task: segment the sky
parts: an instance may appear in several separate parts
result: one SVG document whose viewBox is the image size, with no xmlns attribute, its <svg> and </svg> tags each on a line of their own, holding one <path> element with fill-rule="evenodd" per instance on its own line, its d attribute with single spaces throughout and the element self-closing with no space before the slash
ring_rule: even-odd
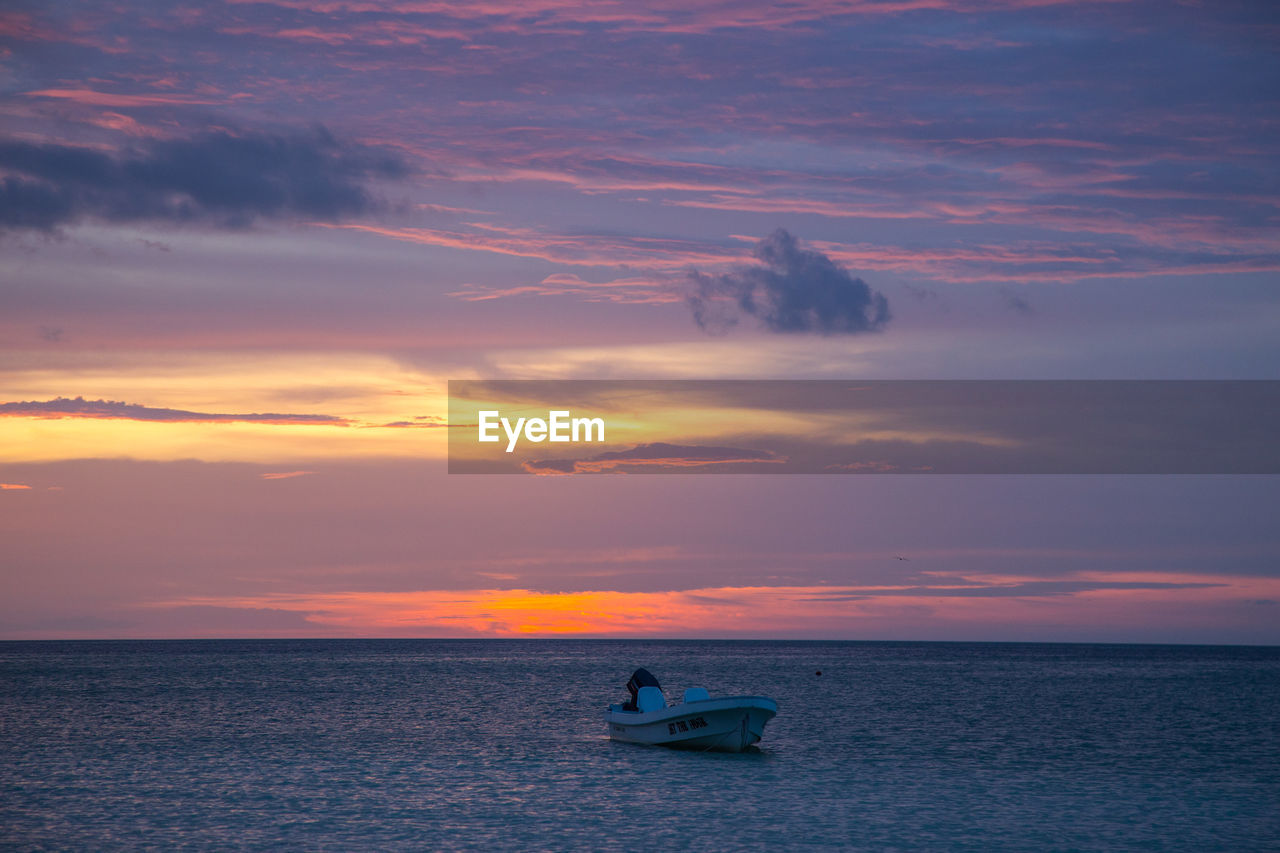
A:
<svg viewBox="0 0 1280 853">
<path fill-rule="evenodd" d="M 788 2 L 317 0 L 13 3 L 0 11 L 0 639 L 151 637 L 716 637 L 1277 644 L 1280 640 L 1280 483 L 1274 475 L 855 475 L 483 476 L 446 473 L 449 379 L 1280 380 L 1280 14 L 1267 2 L 844 0 Z"/>
</svg>

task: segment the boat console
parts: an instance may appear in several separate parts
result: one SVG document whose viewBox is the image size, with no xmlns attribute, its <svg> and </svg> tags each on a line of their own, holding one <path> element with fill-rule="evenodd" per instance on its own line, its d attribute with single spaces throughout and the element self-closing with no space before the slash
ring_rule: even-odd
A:
<svg viewBox="0 0 1280 853">
<path fill-rule="evenodd" d="M 660 707 L 665 707 L 665 698 L 661 691 L 661 687 L 657 679 L 647 670 L 643 668 L 638 668 L 629 679 L 626 686 L 630 694 L 630 700 L 623 705 L 623 710 L 633 712 L 641 709 L 638 702 L 640 692 L 646 687 L 656 689 L 662 703 Z M 650 707 L 644 710 L 651 710 L 654 708 Z M 651 699 L 649 704 L 653 704 Z"/>
</svg>

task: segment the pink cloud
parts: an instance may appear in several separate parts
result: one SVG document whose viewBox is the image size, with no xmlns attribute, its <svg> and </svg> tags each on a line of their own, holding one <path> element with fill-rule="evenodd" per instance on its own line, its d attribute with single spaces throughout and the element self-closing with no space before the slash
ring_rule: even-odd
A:
<svg viewBox="0 0 1280 853">
<path fill-rule="evenodd" d="M 181 95 L 153 95 L 109 93 L 86 89 L 45 89 L 23 93 L 30 97 L 41 97 L 63 99 L 86 105 L 118 107 L 140 107 L 145 106 L 214 104 L 220 101 Z"/>
<path fill-rule="evenodd" d="M 571 265 L 596 266 L 628 266 L 652 269 L 676 269 L 695 263 L 720 263 L 736 259 L 742 255 L 709 244 L 662 238 L 552 233 L 526 228 L 507 227 L 478 223 L 468 223 L 470 231 L 410 227 L 389 227 L 361 224 L 311 223 L 319 227 L 359 231 L 414 243 L 540 259 Z"/>
<path fill-rule="evenodd" d="M 302 42 L 319 42 L 331 46 L 343 44 L 352 40 L 352 33 L 301 27 L 289 29 L 276 29 L 264 26 L 254 27 L 223 27 L 220 31 L 228 35 L 248 35 Z"/>
<path fill-rule="evenodd" d="M 120 132 L 130 136 L 153 138 L 165 136 L 166 134 L 158 129 L 143 124 L 131 117 L 117 112 L 103 112 L 98 115 L 85 118 L 91 124 Z"/>
<path fill-rule="evenodd" d="M 836 203 L 815 199 L 789 198 L 763 198 L 752 196 L 715 195 L 708 199 L 664 199 L 665 204 L 684 207 L 764 213 L 788 213 L 815 214 L 836 218 L 901 219 L 933 218 L 935 214 L 925 210 L 911 210 L 898 205 L 884 204 L 857 206 L 844 203 Z"/>
<path fill-rule="evenodd" d="M 611 302 L 623 304 L 655 304 L 681 302 L 684 298 L 671 283 L 651 278 L 623 278 L 602 282 L 589 282 L 571 273 L 557 273 L 547 276 L 536 284 L 502 288 L 492 288 L 469 285 L 448 295 L 467 301 L 482 301 L 519 296 L 574 296 L 590 302 Z"/>
<path fill-rule="evenodd" d="M 814 241 L 813 245 L 833 259 L 855 268 L 897 272 L 944 282 L 1065 282 L 1101 278 L 1133 279 L 1159 275 L 1191 275 L 1264 272 L 1280 269 L 1280 260 L 1264 258 L 1236 258 L 1222 253 L 1221 260 L 1187 263 L 1176 256 L 1133 252 L 1123 256 L 1099 251 L 1096 247 L 1084 245 L 1032 243 L 935 248 L 897 246 L 881 244 L 848 244 Z"/>
<path fill-rule="evenodd" d="M 328 15 L 347 14 L 434 14 L 469 22 L 483 21 L 489 29 L 505 28 L 515 32 L 560 32 L 559 28 L 602 23 L 615 32 L 709 33 L 718 30 L 744 28 L 771 30 L 801 25 L 840 16 L 889 16 L 924 10 L 944 10 L 960 14 L 1002 9 L 1034 8 L 1064 4 L 1073 0 L 1007 0 L 981 5 L 955 0 L 801 0 L 784 4 L 722 0 L 703 0 L 694 3 L 662 0 L 640 6 L 618 2 L 585 2 L 581 0 L 531 0 L 527 2 L 479 2 L 459 4 L 435 0 L 405 0 L 390 5 L 363 0 L 269 0 L 271 5 Z M 238 4 L 257 0 L 231 0 Z M 1124 0 L 1102 0 L 1102 2 L 1128 2 Z"/>
</svg>

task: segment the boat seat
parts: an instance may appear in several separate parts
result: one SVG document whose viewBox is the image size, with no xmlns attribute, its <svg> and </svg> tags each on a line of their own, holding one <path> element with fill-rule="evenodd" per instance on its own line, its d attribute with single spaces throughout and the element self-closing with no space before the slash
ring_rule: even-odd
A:
<svg viewBox="0 0 1280 853">
<path fill-rule="evenodd" d="M 637 707 L 640 712 L 645 712 L 666 709 L 666 700 L 660 688 L 651 686 L 644 686 L 639 689 L 637 696 Z"/>
<path fill-rule="evenodd" d="M 683 702 L 688 703 L 694 701 L 705 700 L 710 698 L 708 690 L 702 687 L 691 687 L 684 690 Z"/>
</svg>

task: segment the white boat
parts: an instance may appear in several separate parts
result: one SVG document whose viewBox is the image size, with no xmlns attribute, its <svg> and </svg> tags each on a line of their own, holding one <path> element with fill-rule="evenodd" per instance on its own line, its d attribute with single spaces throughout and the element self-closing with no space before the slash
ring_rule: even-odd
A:
<svg viewBox="0 0 1280 853">
<path fill-rule="evenodd" d="M 692 749 L 740 752 L 761 740 L 765 724 L 777 714 L 777 705 L 774 700 L 759 696 L 710 697 L 706 688 L 687 688 L 680 704 L 668 705 L 657 679 L 644 669 L 638 669 L 627 683 L 632 698 L 630 702 L 610 705 L 605 714 L 609 737 L 619 741 Z"/>
</svg>

